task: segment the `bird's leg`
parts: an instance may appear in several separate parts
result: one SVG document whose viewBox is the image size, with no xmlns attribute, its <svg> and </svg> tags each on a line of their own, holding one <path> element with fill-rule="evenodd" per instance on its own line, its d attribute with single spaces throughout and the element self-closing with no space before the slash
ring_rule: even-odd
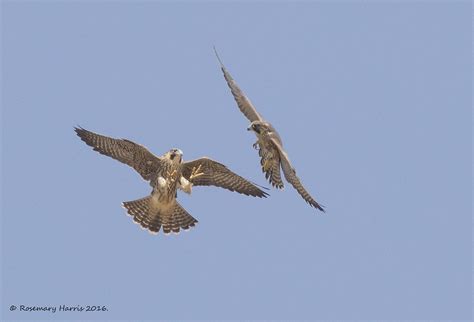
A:
<svg viewBox="0 0 474 322">
<path fill-rule="evenodd" d="M 160 176 L 159 178 L 158 176 L 157 184 L 158 182 L 157 188 L 163 192 L 166 187 L 168 183 L 168 181 L 164 178 Z"/>
<path fill-rule="evenodd" d="M 180 184 L 179 186 L 185 193 L 190 194 L 191 194 L 192 187 L 192 183 L 185 178 L 186 177 L 181 176 L 179 183 Z"/>
<path fill-rule="evenodd" d="M 200 164 L 196 167 L 198 168 L 194 167 L 193 168 L 189 179 L 192 181 L 194 179 L 203 175 L 205 173 L 201 171 L 202 165 Z"/>
<path fill-rule="evenodd" d="M 205 173 L 201 171 L 202 166 L 200 163 L 197 167 L 193 167 L 191 174 L 188 181 L 185 177 L 181 176 L 179 183 L 180 183 L 180 188 L 185 192 L 189 194 L 191 194 L 192 184 L 193 186 L 192 180 L 203 175 Z"/>
</svg>

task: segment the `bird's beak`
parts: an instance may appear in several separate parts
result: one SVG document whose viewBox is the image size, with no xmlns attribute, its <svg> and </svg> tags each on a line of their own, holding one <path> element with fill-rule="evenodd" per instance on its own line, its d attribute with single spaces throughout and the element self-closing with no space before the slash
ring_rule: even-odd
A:
<svg viewBox="0 0 474 322">
<path fill-rule="evenodd" d="M 251 131 L 252 129 L 250 125 L 247 129 L 247 131 Z"/>
</svg>

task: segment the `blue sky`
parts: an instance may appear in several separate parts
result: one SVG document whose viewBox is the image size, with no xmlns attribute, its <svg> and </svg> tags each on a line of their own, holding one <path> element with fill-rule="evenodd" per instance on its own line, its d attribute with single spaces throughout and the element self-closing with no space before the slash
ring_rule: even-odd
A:
<svg viewBox="0 0 474 322">
<path fill-rule="evenodd" d="M 4 2 L 2 8 L 2 315 L 4 320 L 125 319 L 471 319 L 471 211 L 472 168 L 471 141 L 471 2 L 281 2 L 277 3 L 161 2 Z M 75 136 L 73 125 L 107 135 L 136 141 L 160 156 L 172 147 L 180 147 L 186 160 L 206 155 L 219 161 L 246 178 L 266 186 L 246 118 L 239 112 L 226 85 L 211 46 L 215 45 L 225 65 L 264 117 L 277 128 L 300 178 L 314 197 L 327 207 L 327 215 L 313 210 L 288 186 L 282 191 L 271 190 L 266 200 L 242 196 L 219 188 L 195 187 L 192 196 L 179 194 L 179 201 L 199 222 L 198 227 L 177 236 L 152 236 L 134 224 L 121 207 L 121 202 L 146 196 L 151 188 L 130 168 L 94 152 Z M 106 305 L 108 312 L 57 313 L 8 311 L 11 305 L 64 306 Z"/>
</svg>

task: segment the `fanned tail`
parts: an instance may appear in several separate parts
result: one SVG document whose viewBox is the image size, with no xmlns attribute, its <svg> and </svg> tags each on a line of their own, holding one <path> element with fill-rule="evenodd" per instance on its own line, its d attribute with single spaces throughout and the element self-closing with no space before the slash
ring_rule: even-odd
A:
<svg viewBox="0 0 474 322">
<path fill-rule="evenodd" d="M 133 217 L 134 222 L 140 225 L 144 229 L 148 230 L 152 233 L 157 234 L 162 227 L 165 234 L 174 233 L 179 233 L 180 229 L 187 230 L 194 226 L 198 221 L 189 214 L 180 204 L 176 202 L 171 212 L 163 212 L 152 210 L 156 207 L 151 207 L 152 196 L 147 196 L 147 197 L 132 201 L 123 202 L 123 205 L 129 215 Z"/>
<path fill-rule="evenodd" d="M 176 234 L 180 233 L 180 229 L 187 230 L 194 226 L 198 221 L 193 217 L 177 202 L 176 203 L 172 212 L 171 216 L 167 216 L 163 218 L 163 222 L 162 224 L 164 234 L 168 234 L 172 232 Z"/>
<path fill-rule="evenodd" d="M 161 217 L 159 213 L 153 213 L 149 210 L 151 209 L 150 205 L 152 197 L 147 195 L 147 197 L 132 201 L 123 202 L 123 207 L 127 209 L 128 214 L 133 217 L 134 222 L 140 225 L 144 229 L 148 230 L 152 233 L 157 234 L 162 226 Z"/>
</svg>

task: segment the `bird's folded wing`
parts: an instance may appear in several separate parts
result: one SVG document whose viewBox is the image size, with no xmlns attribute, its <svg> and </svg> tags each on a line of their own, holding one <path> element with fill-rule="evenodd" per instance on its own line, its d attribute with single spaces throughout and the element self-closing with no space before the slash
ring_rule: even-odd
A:
<svg viewBox="0 0 474 322">
<path fill-rule="evenodd" d="M 219 57 L 214 47 L 216 56 L 219 61 L 225 79 L 238 106 L 241 111 L 251 122 L 256 121 L 263 121 L 262 117 L 259 114 L 251 102 L 239 87 L 225 67 Z"/>
<path fill-rule="evenodd" d="M 285 178 L 297 191 L 302 197 L 309 205 L 318 209 L 324 212 L 324 210 L 322 206 L 316 202 L 306 190 L 302 184 L 299 178 L 297 177 L 296 172 L 292 165 L 286 152 L 281 145 L 275 138 L 271 138 L 272 143 L 274 144 L 279 151 L 280 155 L 281 163 L 283 171 Z"/>
<path fill-rule="evenodd" d="M 208 158 L 204 157 L 196 160 L 186 162 L 182 164 L 182 175 L 195 186 L 215 186 L 220 187 L 243 194 L 258 197 L 266 197 L 268 194 L 260 189 L 252 183 L 231 171 L 226 166 Z M 192 177 L 193 172 L 202 172 L 201 176 Z"/>
<path fill-rule="evenodd" d="M 132 167 L 146 180 L 150 180 L 153 173 L 155 173 L 160 166 L 161 160 L 144 147 L 131 141 L 124 139 L 116 139 L 97 134 L 79 127 L 80 128 L 75 128 L 75 132 L 86 144 L 90 146 L 96 151 L 104 155 L 108 156 Z"/>
</svg>

